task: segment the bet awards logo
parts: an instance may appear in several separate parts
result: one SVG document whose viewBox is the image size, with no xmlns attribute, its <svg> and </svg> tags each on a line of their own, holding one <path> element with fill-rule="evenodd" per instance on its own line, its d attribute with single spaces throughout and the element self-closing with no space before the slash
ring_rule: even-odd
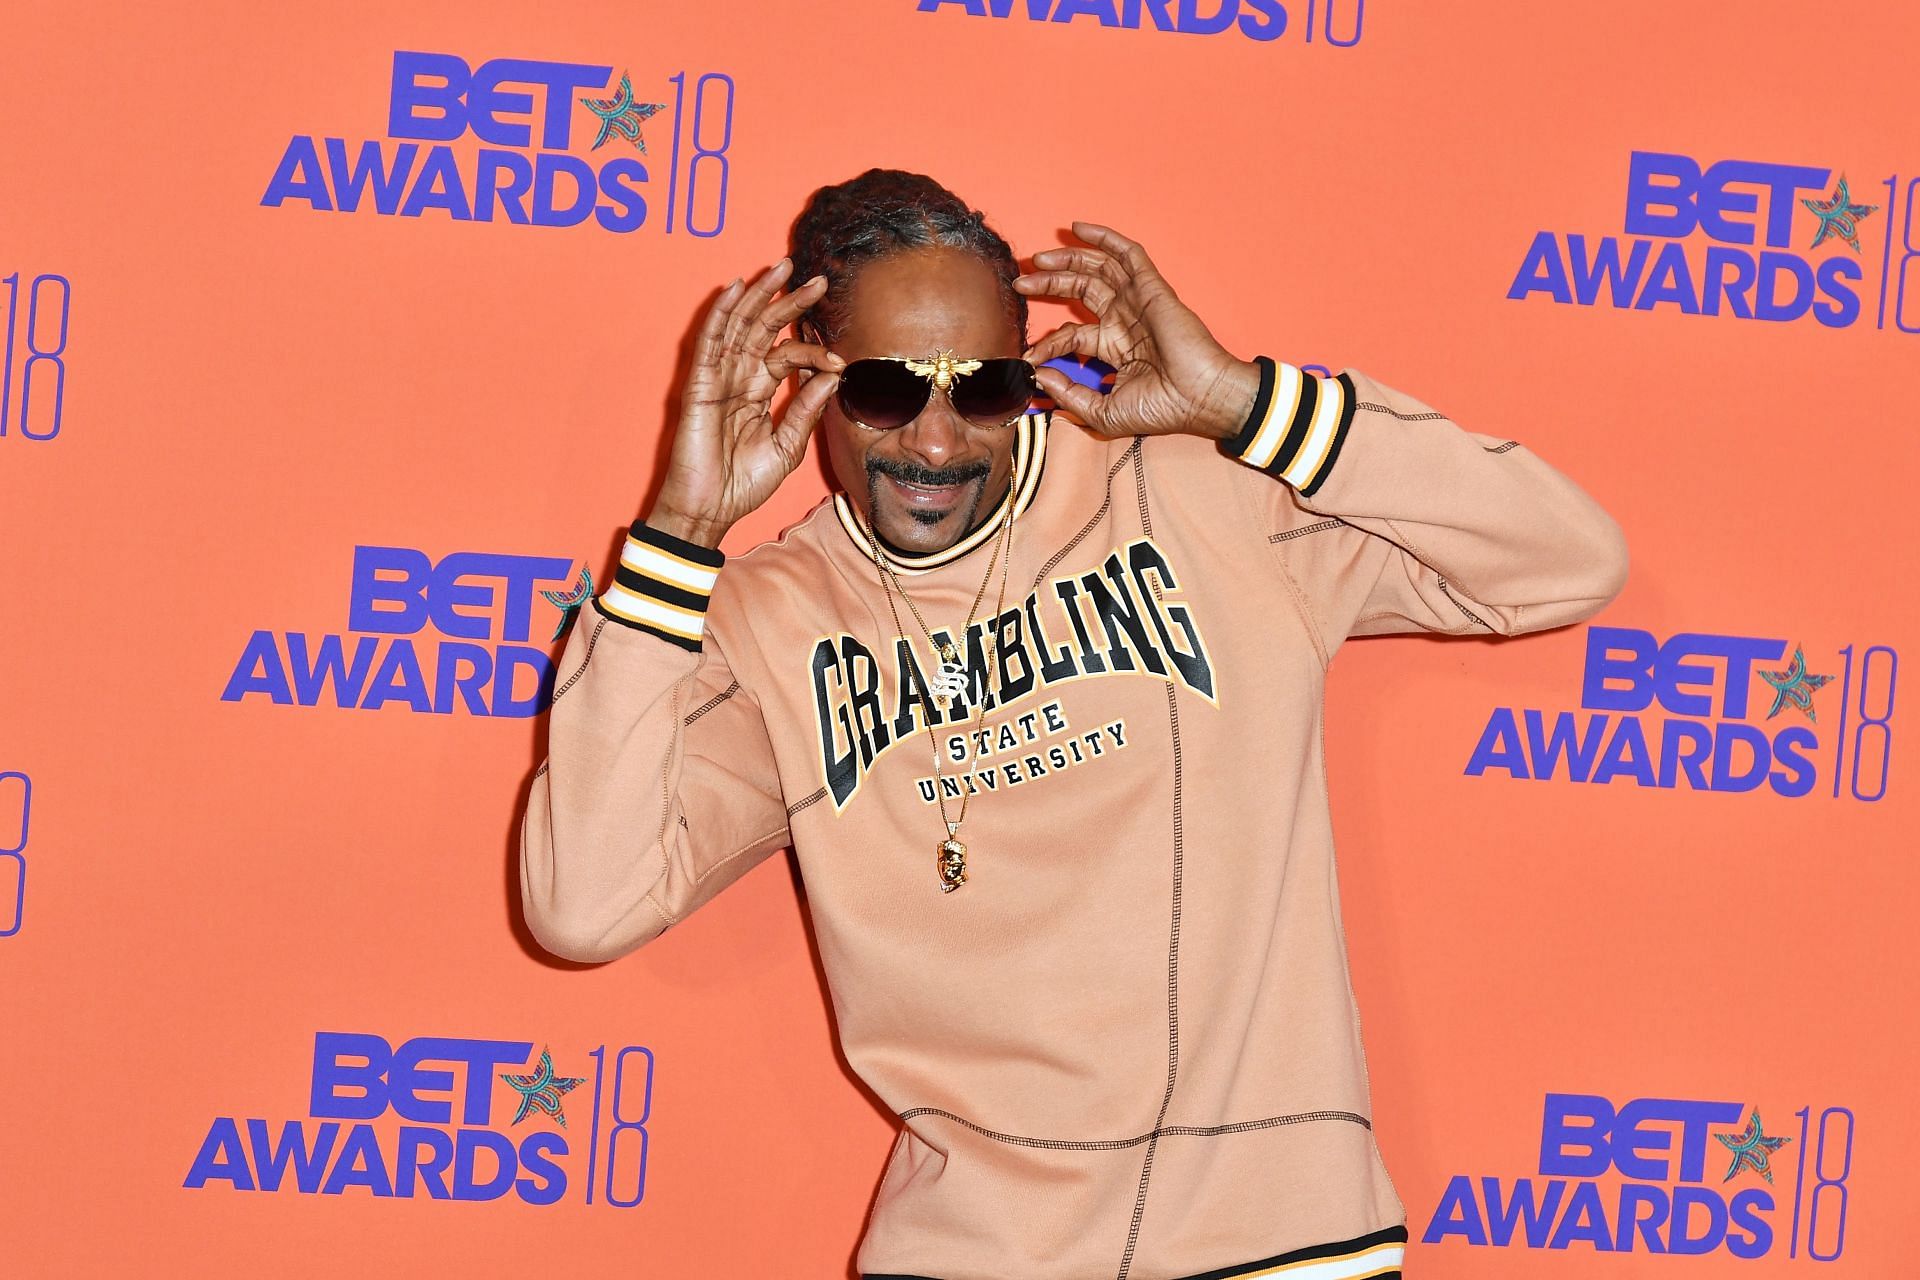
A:
<svg viewBox="0 0 1920 1280">
<path fill-rule="evenodd" d="M 545 1046 L 534 1056 L 532 1043 L 425 1037 L 394 1046 L 377 1034 L 319 1032 L 315 1037 L 307 1118 L 271 1123 L 261 1118 L 218 1117 L 212 1123 L 182 1185 L 193 1189 L 222 1181 L 237 1191 L 340 1195 L 355 1187 L 380 1198 L 491 1201 L 512 1194 L 527 1205 L 555 1205 L 576 1185 L 582 1201 L 631 1208 L 644 1197 L 653 1070 L 651 1050 L 637 1046 L 591 1049 L 592 1073 L 577 1075 L 558 1070 Z M 585 1141 L 584 1165 L 570 1144 Z"/>
<path fill-rule="evenodd" d="M 1511 778 L 1605 784 L 1629 781 L 1639 786 L 1721 792 L 1753 792 L 1765 786 L 1783 797 L 1804 797 L 1820 789 L 1836 799 L 1845 791 L 1858 801 L 1878 801 L 1887 793 L 1898 654 L 1886 645 L 1846 646 L 1834 654 L 1771 638 L 1685 633 L 1659 640 L 1650 632 L 1629 628 L 1589 626 L 1579 711 L 1495 707 L 1464 769 L 1469 777 L 1501 772 Z M 1818 788 L 1824 771 L 1831 786 Z"/>
<path fill-rule="evenodd" d="M 456 552 L 436 562 L 417 549 L 358 545 L 354 550 L 346 636 L 256 630 L 246 644 L 220 698 L 233 703 L 258 694 L 282 705 L 378 708 L 396 702 L 414 712 L 447 715 L 460 708 L 475 716 L 531 717 L 549 702 L 553 673 L 548 653 L 528 644 L 538 582 L 572 583 L 564 590 L 541 589 L 538 594 L 561 611 L 550 639 L 557 639 L 568 619 L 592 595 L 591 577 L 584 567 L 574 578 L 572 561 L 560 558 Z M 430 628 L 440 639 L 417 639 Z"/>
<path fill-rule="evenodd" d="M 626 70 L 615 79 L 612 66 L 501 58 L 470 67 L 462 57 L 443 53 L 396 51 L 394 55 L 385 139 L 365 140 L 353 150 L 344 138 L 295 135 L 289 142 L 260 202 L 267 207 L 302 201 L 314 210 L 354 213 L 366 204 L 378 215 L 418 218 L 434 210 L 454 220 L 562 227 L 594 220 L 602 229 L 622 233 L 636 231 L 650 218 L 647 195 L 665 196 L 664 216 L 654 220 L 664 231 L 716 237 L 725 225 L 735 84 L 725 73 L 676 74 L 637 90 Z M 478 148 L 454 150 L 471 133 Z M 570 152 L 581 141 L 589 159 Z"/>
<path fill-rule="evenodd" d="M 1904 196 L 1898 175 L 1873 183 L 1851 181 L 1845 172 L 1812 166 L 1732 160 L 1705 163 L 1684 155 L 1634 150 L 1629 157 L 1623 235 L 1537 232 L 1507 292 L 1508 299 L 1526 300 L 1540 294 L 1557 303 L 1649 311 L 1665 306 L 1686 314 L 1781 322 L 1812 318 L 1825 327 L 1853 327 L 1872 302 L 1871 327 L 1920 334 L 1920 315 L 1908 320 L 1905 304 L 1910 269 L 1920 252 L 1913 240 L 1912 204 L 1920 178 L 1905 183 L 1903 217 L 1895 217 Z M 1879 269 L 1878 293 L 1862 297 L 1869 266 Z"/>
<path fill-rule="evenodd" d="M 1479 1247 L 1686 1255 L 1726 1254 L 1748 1260 L 1777 1253 L 1827 1262 L 1840 1258 L 1845 1246 L 1854 1117 L 1848 1107 L 1802 1108 L 1793 1114 L 1798 1126 L 1770 1130 L 1756 1105 L 1661 1098 L 1635 1099 L 1617 1107 L 1604 1096 L 1548 1093 L 1544 1103 L 1537 1177 L 1453 1176 L 1421 1239 L 1428 1245 L 1454 1241 Z"/>
</svg>

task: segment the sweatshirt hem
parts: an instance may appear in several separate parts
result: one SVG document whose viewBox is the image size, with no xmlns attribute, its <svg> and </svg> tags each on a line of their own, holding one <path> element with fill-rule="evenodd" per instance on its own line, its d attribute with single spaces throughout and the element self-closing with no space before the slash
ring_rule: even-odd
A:
<svg viewBox="0 0 1920 1280">
<path fill-rule="evenodd" d="M 1304 1247 L 1261 1259 L 1181 1276 L 1178 1280 L 1254 1280 L 1259 1277 L 1289 1280 L 1401 1280 L 1405 1248 L 1409 1237 L 1404 1223 L 1383 1228 L 1362 1236 Z M 861 1280 L 938 1280 L 934 1277 L 907 1273 L 862 1273 Z"/>
<path fill-rule="evenodd" d="M 1275 1116 L 1211 1126 L 1161 1124 L 1146 1132 L 1126 1138 L 1077 1140 L 1040 1138 L 1005 1133 L 987 1128 L 944 1109 L 922 1106 L 900 1112 L 902 1122 L 927 1115 L 948 1120 L 984 1137 L 1009 1145 L 1051 1150 L 1090 1151 L 1123 1150 L 1165 1136 L 1221 1136 L 1318 1121 L 1335 1121 L 1355 1124 L 1371 1131 L 1371 1121 L 1359 1113 L 1341 1110 L 1324 1110 Z"/>
</svg>

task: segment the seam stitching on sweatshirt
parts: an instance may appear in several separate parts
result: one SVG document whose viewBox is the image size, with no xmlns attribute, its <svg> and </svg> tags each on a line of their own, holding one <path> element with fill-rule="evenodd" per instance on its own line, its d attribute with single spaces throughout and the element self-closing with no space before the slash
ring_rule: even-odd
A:
<svg viewBox="0 0 1920 1280">
<path fill-rule="evenodd" d="M 549 705 L 556 703 L 585 673 L 593 655 L 595 646 L 608 620 L 604 616 L 596 617 L 596 623 L 589 637 L 580 667 L 553 693 L 549 700 Z"/>
<path fill-rule="evenodd" d="M 1414 421 L 1444 419 L 1446 415 L 1436 412 L 1428 412 L 1416 414 L 1401 413 L 1383 404 L 1361 401 L 1356 403 L 1356 409 L 1365 409 L 1389 415 L 1403 421 Z"/>
<path fill-rule="evenodd" d="M 662 932 L 676 924 L 677 920 L 662 906 L 656 898 L 653 891 L 649 890 L 643 897 L 643 902 L 652 909 L 662 922 Z"/>
<path fill-rule="evenodd" d="M 734 696 L 741 688 L 739 680 L 735 679 L 726 688 L 696 708 L 684 718 L 683 725 L 690 725 L 715 708 Z"/>
<path fill-rule="evenodd" d="M 1401 413 L 1385 405 L 1372 402 L 1358 401 L 1354 407 L 1379 412 L 1403 421 L 1446 420 L 1446 414 L 1435 412 L 1412 414 Z M 1496 630 L 1466 608 L 1448 591 L 1445 578 L 1439 576 L 1439 586 L 1443 593 L 1471 621 L 1491 632 Z M 1426 558 L 1410 540 L 1406 539 L 1397 526 L 1390 519 L 1387 524 L 1400 538 L 1401 545 L 1425 564 Z M 1509 440 L 1497 446 L 1481 446 L 1487 453 L 1502 454 L 1519 445 L 1518 440 Z"/>
<path fill-rule="evenodd" d="M 670 773 L 675 751 L 679 748 L 684 726 L 683 718 L 677 713 L 681 698 L 681 691 L 676 683 L 672 695 L 675 714 L 672 721 L 674 728 L 667 754 L 662 764 L 660 778 L 662 805 L 657 837 L 660 850 L 661 866 L 655 884 L 663 883 L 670 866 L 669 828 L 672 815 L 673 791 L 670 782 Z M 653 890 L 649 889 L 644 898 L 670 927 L 678 919 L 658 901 Z"/>
<path fill-rule="evenodd" d="M 694 885 L 696 889 L 710 877 L 731 862 L 763 845 L 772 838 L 786 834 L 786 829 L 783 825 L 751 841 L 723 857 L 701 872 L 694 878 Z"/>
<path fill-rule="evenodd" d="M 1427 553 L 1393 520 L 1387 519 L 1382 521 L 1392 533 L 1393 537 L 1389 540 L 1412 556 L 1422 567 L 1433 571 L 1443 593 L 1472 620 L 1490 631 L 1494 630 L 1483 621 L 1466 610 L 1447 590 L 1446 581 Z M 1469 597 L 1479 599 L 1479 593 L 1467 586 L 1456 583 Z"/>
<path fill-rule="evenodd" d="M 1268 540 L 1269 544 L 1279 544 L 1303 536 L 1339 527 L 1345 523 L 1340 520 L 1331 518 L 1309 525 L 1303 526 L 1269 535 Z"/>
<path fill-rule="evenodd" d="M 900 1113 L 902 1122 L 922 1116 L 934 1116 L 948 1120 L 987 1138 L 1007 1144 L 1037 1149 L 1084 1151 L 1103 1151 L 1120 1150 L 1148 1142 L 1160 1136 L 1223 1136 L 1315 1121 L 1343 1121 L 1372 1130 L 1371 1120 L 1356 1113 L 1341 1111 L 1315 1111 L 1212 1126 L 1162 1125 L 1146 1133 L 1127 1138 L 1103 1140 L 1044 1139 L 1004 1133 L 986 1128 L 953 1113 L 934 1107 L 916 1107 Z"/>
<path fill-rule="evenodd" d="M 1466 617 L 1474 623 L 1490 631 L 1494 630 L 1484 620 L 1465 607 L 1452 593 L 1448 588 L 1447 580 L 1442 576 L 1437 576 L 1436 580 L 1442 593 Z"/>
<path fill-rule="evenodd" d="M 1387 415 L 1402 421 L 1448 420 L 1444 413 L 1431 411 L 1413 414 L 1401 412 L 1381 403 L 1356 400 L 1355 408 L 1369 410 Z M 1413 542 L 1407 538 L 1393 521 L 1386 519 L 1385 524 L 1392 530 L 1399 545 L 1424 564 L 1429 564 L 1427 558 Z M 1502 453 L 1518 445 L 1517 441 L 1510 440 L 1498 446 L 1480 446 L 1487 452 Z M 1490 631 L 1495 630 L 1454 600 L 1453 604 L 1476 623 Z M 1441 579 L 1441 589 L 1445 594 L 1447 584 Z M 1469 595 L 1476 594 L 1468 590 Z"/>
<path fill-rule="evenodd" d="M 828 787 L 822 786 L 814 792 L 788 808 L 786 812 L 789 818 L 818 802 L 828 794 Z"/>
<path fill-rule="evenodd" d="M 1446 420 L 1444 413 L 1404 413 L 1370 401 L 1360 401 L 1353 406 L 1357 409 L 1366 409 L 1408 422 L 1431 422 L 1435 420 Z M 1453 593 L 1446 588 L 1446 578 L 1440 578 L 1440 592 L 1453 602 L 1455 608 L 1489 631 L 1494 630 L 1465 605 L 1453 600 Z M 1498 445 L 1480 445 L 1480 449 L 1489 453 L 1504 453 L 1509 449 L 1517 449 L 1521 441 L 1510 439 Z M 1401 543 L 1417 557 L 1425 560 L 1411 543 Z M 1393 528 L 1392 523 L 1388 519 L 1388 528 Z M 1401 532 L 1396 528 L 1395 533 Z"/>
<path fill-rule="evenodd" d="M 1119 470 L 1138 454 L 1142 442 L 1137 436 L 1122 455 L 1110 468 L 1106 477 L 1106 488 L 1102 503 L 1095 513 L 1069 541 L 1044 564 L 1031 584 L 1030 590 L 1037 589 L 1054 568 L 1083 541 L 1104 518 L 1109 510 L 1112 502 L 1112 483 Z"/>
<path fill-rule="evenodd" d="M 1159 1136 L 1169 1110 L 1177 1082 L 1179 1058 L 1178 966 L 1182 910 L 1183 848 L 1183 766 L 1176 693 L 1171 680 L 1165 685 L 1172 751 L 1172 871 L 1167 976 L 1168 1066 L 1163 1096 L 1147 1144 L 1126 1243 L 1115 1280 L 1127 1280 L 1141 1228 Z M 1136 439 L 1132 462 L 1142 532 L 1149 540 L 1153 536 L 1144 470 L 1144 457 Z"/>
<path fill-rule="evenodd" d="M 1287 553 L 1280 548 L 1287 539 L 1270 534 L 1267 538 L 1281 582 L 1287 593 L 1323 671 L 1328 667 L 1332 659 L 1325 627 L 1317 609 L 1288 561 Z M 1264 487 L 1278 482 L 1251 468 L 1240 468 L 1245 474 L 1246 485 Z M 1256 527 L 1264 527 L 1265 519 L 1260 513 L 1261 503 L 1252 503 Z M 1240 491 L 1243 501 L 1253 502 L 1255 488 L 1243 486 Z M 1333 525 L 1345 525 L 1346 521 L 1330 518 Z M 1304 510 L 1310 510 L 1294 499 L 1295 507 Z M 1318 526 L 1303 527 L 1302 532 Z"/>
</svg>

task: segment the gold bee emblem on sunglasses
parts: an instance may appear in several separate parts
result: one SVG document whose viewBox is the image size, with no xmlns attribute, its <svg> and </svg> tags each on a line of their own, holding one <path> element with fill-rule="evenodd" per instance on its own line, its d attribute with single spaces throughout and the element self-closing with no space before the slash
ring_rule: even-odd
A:
<svg viewBox="0 0 1920 1280">
<path fill-rule="evenodd" d="M 915 374 L 931 378 L 935 387 L 942 391 L 948 391 L 954 377 L 971 373 L 978 370 L 983 362 L 978 359 L 955 360 L 951 349 L 940 351 L 932 361 L 904 360 L 906 367 Z"/>
</svg>

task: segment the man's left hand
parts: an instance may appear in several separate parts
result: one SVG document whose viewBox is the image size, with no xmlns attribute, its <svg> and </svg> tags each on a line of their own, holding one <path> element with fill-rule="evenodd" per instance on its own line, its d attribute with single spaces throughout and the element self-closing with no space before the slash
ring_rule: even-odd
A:
<svg viewBox="0 0 1920 1280">
<path fill-rule="evenodd" d="M 1084 245 L 1044 250 L 1034 255 L 1035 270 L 1017 278 L 1013 285 L 1023 295 L 1078 300 L 1096 316 L 1094 323 L 1067 322 L 1029 347 L 1025 357 L 1035 365 L 1066 355 L 1102 360 L 1116 370 L 1110 389 L 1104 396 L 1051 368 L 1038 369 L 1039 382 L 1060 406 L 1099 433 L 1110 437 L 1186 433 L 1226 440 L 1240 428 L 1257 398 L 1259 367 L 1235 357 L 1215 340 L 1202 321 L 1183 304 L 1140 245 L 1104 225 L 1075 221 L 1071 231 Z"/>
</svg>

